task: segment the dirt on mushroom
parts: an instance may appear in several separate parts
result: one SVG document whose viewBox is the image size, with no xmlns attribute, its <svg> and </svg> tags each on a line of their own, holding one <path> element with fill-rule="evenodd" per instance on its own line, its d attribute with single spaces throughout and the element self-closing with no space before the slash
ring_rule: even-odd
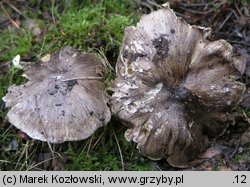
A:
<svg viewBox="0 0 250 187">
<path fill-rule="evenodd" d="M 164 35 L 162 35 L 159 37 L 154 39 L 153 41 L 153 45 L 156 49 L 157 50 L 155 55 L 152 60 L 156 63 L 159 61 L 161 61 L 165 59 L 168 55 L 170 41 L 165 38 Z M 172 33 L 172 30 L 171 31 Z"/>
</svg>

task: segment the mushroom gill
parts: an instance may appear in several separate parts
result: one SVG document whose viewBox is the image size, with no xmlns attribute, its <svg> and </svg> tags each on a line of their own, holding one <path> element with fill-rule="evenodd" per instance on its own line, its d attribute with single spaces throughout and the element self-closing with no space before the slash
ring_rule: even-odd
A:
<svg viewBox="0 0 250 187">
<path fill-rule="evenodd" d="M 61 50 L 52 54 L 49 61 L 24 67 L 25 73 L 29 80 L 26 84 L 18 86 L 14 85 L 9 88 L 7 95 L 2 99 L 6 102 L 6 106 L 11 108 L 7 115 L 9 122 L 27 134 L 32 138 L 53 143 L 59 143 L 67 141 L 86 139 L 100 127 L 108 123 L 111 116 L 110 111 L 107 105 L 108 99 L 104 92 L 104 86 L 103 79 L 101 74 L 102 66 L 101 62 L 93 54 L 83 53 L 77 51 L 70 47 L 66 47 Z"/>
<path fill-rule="evenodd" d="M 209 143 L 208 136 L 217 136 L 221 134 L 232 120 L 230 112 L 241 100 L 241 96 L 245 89 L 245 86 L 237 80 L 239 73 L 235 65 L 240 62 L 234 57 L 232 45 L 223 40 L 213 41 L 209 41 L 210 29 L 187 24 L 183 19 L 178 18 L 168 6 L 159 10 L 143 16 L 136 27 L 132 26 L 126 28 L 122 47 L 116 67 L 116 77 L 114 81 L 113 88 L 114 92 L 111 99 L 111 106 L 115 116 L 128 126 L 125 136 L 126 140 L 136 142 L 139 150 L 142 154 L 154 160 L 166 159 L 172 166 L 183 167 L 188 167 L 190 163 L 196 156 L 207 148 Z"/>
</svg>

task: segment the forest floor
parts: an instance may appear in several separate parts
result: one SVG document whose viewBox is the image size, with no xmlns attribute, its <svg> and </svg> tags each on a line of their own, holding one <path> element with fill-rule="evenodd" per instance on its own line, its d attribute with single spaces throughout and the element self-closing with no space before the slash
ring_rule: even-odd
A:
<svg viewBox="0 0 250 187">
<path fill-rule="evenodd" d="M 0 5 L 0 98 L 6 94 L 9 86 L 13 84 L 24 84 L 27 80 L 22 75 L 22 70 L 14 68 L 11 62 L 16 55 L 21 55 L 21 61 L 36 62 L 44 56 L 69 45 L 78 49 L 95 53 L 113 67 L 105 71 L 105 84 L 107 92 L 115 75 L 114 69 L 121 45 L 125 28 L 138 22 L 142 14 L 147 14 L 160 8 L 167 1 L 161 0 L 123 0 L 119 1 L 111 0 L 53 0 L 49 1 L 33 0 L 1 0 Z M 124 134 L 126 128 L 113 118 L 108 125 L 98 130 L 89 139 L 76 142 L 66 142 L 62 144 L 51 144 L 31 139 L 22 132 L 7 122 L 6 117 L 7 111 L 4 102 L 0 100 L 0 170 L 134 170 L 180 170 L 170 166 L 164 161 L 152 161 L 140 154 L 134 143 L 125 141 Z M 178 16 L 183 17 L 187 23 L 212 28 L 211 40 L 224 39 L 234 47 L 236 53 L 241 55 L 246 65 L 243 69 L 241 81 L 248 87 L 250 83 L 249 79 L 250 75 L 250 3 L 246 0 L 237 1 L 227 0 L 189 0 L 185 1 L 179 0 L 169 0 L 169 4 Z M 211 147 L 203 154 L 207 155 L 199 160 L 197 166 L 186 170 L 250 170 L 250 116 L 248 96 L 243 106 L 237 108 L 235 114 L 235 123 L 230 125 L 226 132 L 218 138 L 211 139 Z"/>
</svg>

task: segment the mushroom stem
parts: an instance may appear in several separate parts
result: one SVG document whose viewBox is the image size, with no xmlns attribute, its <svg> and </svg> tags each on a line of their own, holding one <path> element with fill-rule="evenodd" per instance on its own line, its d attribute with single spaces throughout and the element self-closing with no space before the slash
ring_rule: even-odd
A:
<svg viewBox="0 0 250 187">
<path fill-rule="evenodd" d="M 73 78 L 62 80 L 64 82 L 74 80 L 103 80 L 103 77 L 75 77 L 77 78 Z"/>
</svg>

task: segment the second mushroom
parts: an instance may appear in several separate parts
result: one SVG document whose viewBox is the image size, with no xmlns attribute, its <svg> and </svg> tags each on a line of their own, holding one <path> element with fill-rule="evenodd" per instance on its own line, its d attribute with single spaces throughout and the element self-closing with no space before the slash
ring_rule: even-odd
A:
<svg viewBox="0 0 250 187">
<path fill-rule="evenodd" d="M 95 55 L 78 51 L 68 46 L 57 52 L 53 53 L 49 59 L 41 63 L 24 66 L 25 75 L 29 80 L 26 84 L 17 86 L 13 84 L 8 90 L 8 92 L 3 99 L 6 103 L 6 106 L 11 108 L 7 115 L 8 121 L 19 129 L 26 133 L 32 138 L 53 143 L 61 143 L 65 141 L 72 141 L 85 139 L 92 135 L 97 129 L 107 124 L 111 118 L 109 107 L 107 106 L 108 98 L 105 94 L 102 73 L 103 68 L 101 63 Z"/>
<path fill-rule="evenodd" d="M 245 86 L 236 80 L 239 76 L 236 66 L 239 61 L 234 57 L 232 45 L 223 40 L 213 41 L 209 41 L 210 29 L 189 25 L 184 20 L 177 18 L 169 6 L 142 17 L 136 27 L 133 26 L 126 28 L 123 44 L 116 68 L 117 73 L 113 88 L 114 93 L 111 100 L 112 111 L 128 128 L 125 134 L 125 138 L 129 141 L 133 141 L 137 143 L 138 148 L 142 154 L 154 160 L 166 159 L 172 166 L 183 167 L 187 167 L 194 158 L 208 147 L 209 143 L 208 136 L 218 136 L 223 132 L 229 123 L 233 120 L 230 114 L 230 110 L 236 106 L 241 101 L 241 94 L 245 91 Z"/>
</svg>

